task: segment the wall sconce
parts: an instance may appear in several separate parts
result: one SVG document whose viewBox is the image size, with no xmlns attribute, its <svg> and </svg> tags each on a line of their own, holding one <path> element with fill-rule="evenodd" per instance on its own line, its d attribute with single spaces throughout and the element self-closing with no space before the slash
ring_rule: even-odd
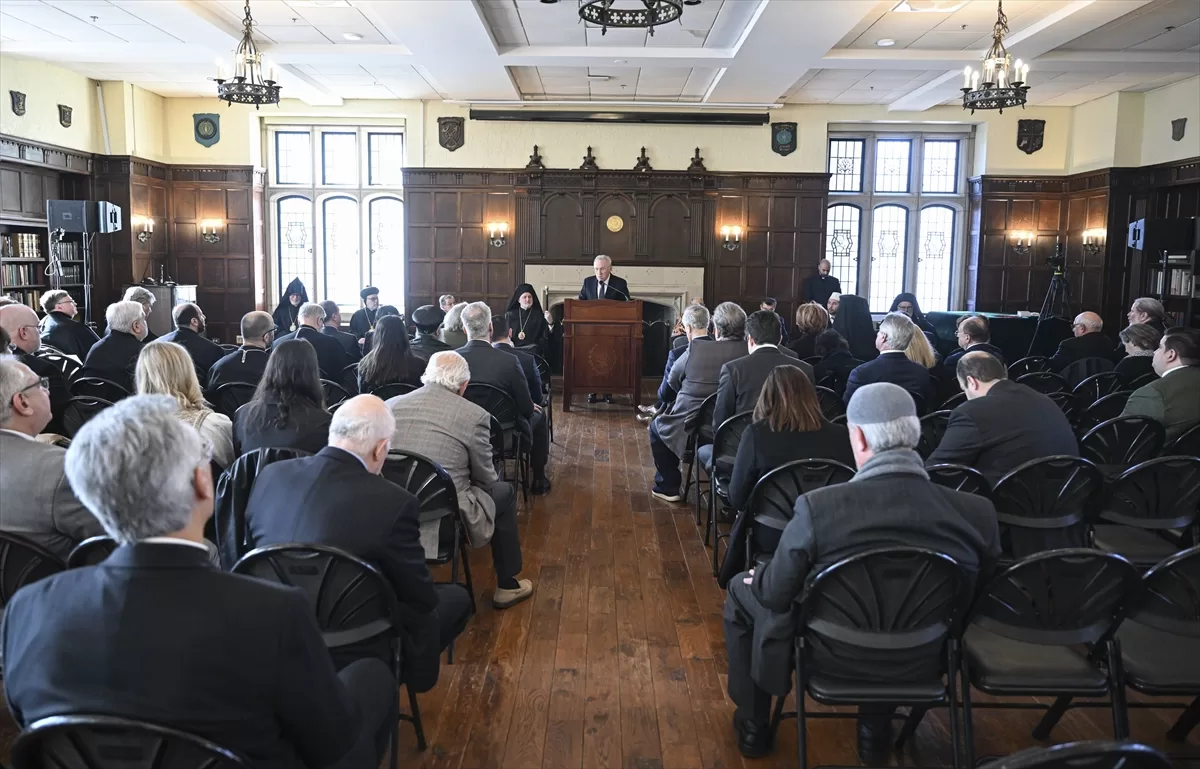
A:
<svg viewBox="0 0 1200 769">
<path fill-rule="evenodd" d="M 504 246 L 507 242 L 508 222 L 492 222 L 488 224 L 489 240 L 491 246 L 499 248 Z"/>
<path fill-rule="evenodd" d="M 201 221 L 201 236 L 204 242 L 212 244 L 219 242 L 221 238 L 218 232 L 219 227 L 222 223 L 221 220 L 208 219 Z"/>
<path fill-rule="evenodd" d="M 1032 232 L 1026 231 L 1014 231 L 1012 235 L 1016 242 L 1011 246 L 1013 251 L 1022 256 L 1027 256 L 1031 251 L 1035 240 L 1035 236 Z"/>
<path fill-rule="evenodd" d="M 1102 250 L 1106 234 L 1105 229 L 1091 229 L 1083 231 L 1082 238 L 1083 240 L 1082 247 L 1089 255 L 1094 256 Z"/>
<path fill-rule="evenodd" d="M 732 226 L 726 225 L 721 227 L 720 232 L 724 240 L 723 248 L 730 251 L 738 249 L 740 244 L 740 237 L 742 233 L 742 228 L 736 225 Z"/>
<path fill-rule="evenodd" d="M 152 236 L 154 228 L 154 223 L 151 217 L 139 217 L 133 217 L 132 224 L 136 227 L 140 227 L 140 231 L 136 235 L 138 241 L 144 243 L 150 240 Z"/>
</svg>

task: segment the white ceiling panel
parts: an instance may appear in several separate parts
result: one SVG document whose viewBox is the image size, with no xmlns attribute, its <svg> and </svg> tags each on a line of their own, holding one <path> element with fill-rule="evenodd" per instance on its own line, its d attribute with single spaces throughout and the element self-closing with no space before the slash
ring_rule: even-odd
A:
<svg viewBox="0 0 1200 769">
<path fill-rule="evenodd" d="M 56 36 L 74 42 L 120 42 L 119 38 L 88 21 L 83 21 L 70 14 L 48 5 L 32 6 L 13 6 L 3 5 L 4 15 L 24 22 L 36 28 L 50 32 Z"/>
<path fill-rule="evenodd" d="M 1182 51 L 1196 44 L 1196 33 L 1181 29 L 1194 25 L 1200 18 L 1200 3 L 1195 0 L 1154 0 L 1136 11 L 1085 34 L 1062 46 L 1062 50 L 1086 51 L 1125 50 L 1133 48 L 1148 50 Z M 1142 47 L 1161 37 L 1173 36 L 1175 32 L 1182 33 L 1166 41 L 1167 45 L 1175 44 L 1179 47 Z M 1173 33 L 1167 27 L 1176 27 Z"/>
<path fill-rule="evenodd" d="M 264 25 L 256 29 L 266 38 L 277 43 L 326 43 L 330 40 L 315 28 L 306 24 L 290 24 L 288 25 Z"/>
</svg>

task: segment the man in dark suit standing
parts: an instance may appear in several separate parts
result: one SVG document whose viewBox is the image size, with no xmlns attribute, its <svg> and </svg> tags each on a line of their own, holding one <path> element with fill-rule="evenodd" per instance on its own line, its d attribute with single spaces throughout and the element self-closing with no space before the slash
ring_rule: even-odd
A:
<svg viewBox="0 0 1200 769">
<path fill-rule="evenodd" d="M 213 511 L 214 490 L 207 444 L 197 431 L 177 418 L 178 404 L 168 396 L 133 396 L 101 412 L 80 429 L 66 455 L 66 472 L 71 486 L 120 547 L 102 563 L 56 574 L 19 590 L 8 603 L 0 633 L 6 696 L 19 729 L 51 716 L 81 713 L 105 714 L 157 723 L 198 735 L 243 756 L 252 766 L 288 769 L 299 766 L 362 769 L 378 766 L 394 726 L 397 695 L 394 678 L 382 661 L 364 658 L 336 672 L 307 598 L 296 589 L 219 571 L 212 566 L 202 533 Z"/>
<path fill-rule="evenodd" d="M 921 332 L 908 316 L 900 311 L 887 314 L 880 324 L 876 337 L 876 347 L 881 353 L 876 359 L 862 364 L 850 372 L 844 398 L 847 404 L 856 390 L 863 385 L 880 382 L 890 382 L 904 388 L 923 407 L 933 396 L 929 372 L 924 366 L 908 359 L 905 351 L 912 339 L 913 335 Z"/>
<path fill-rule="evenodd" d="M 490 336 L 493 347 L 516 357 L 529 388 L 530 397 L 535 404 L 542 404 L 543 397 L 541 377 L 534 357 L 525 351 L 516 349 L 512 341 L 511 329 L 506 315 L 500 314 L 491 316 L 492 330 Z"/>
<path fill-rule="evenodd" d="M 842 559 L 873 549 L 900 546 L 926 548 L 949 555 L 973 577 L 989 572 L 1000 551 L 996 512 L 988 499 L 931 484 L 915 448 L 920 438 L 920 426 L 912 400 L 902 388 L 887 382 L 860 387 L 846 410 L 850 441 L 858 471 L 850 482 L 815 490 L 799 497 L 773 557 L 765 567 L 738 574 L 730 580 L 724 610 L 725 638 L 729 664 L 728 692 L 736 707 L 734 722 L 740 752 L 750 758 L 769 754 L 773 737 L 769 728 L 772 696 L 785 696 L 791 687 L 792 652 L 797 620 L 797 601 L 810 577 Z M 914 656 L 907 664 L 883 666 L 852 654 L 836 655 L 814 648 L 811 666 L 826 675 L 861 681 L 917 682 L 940 676 L 942 651 L 936 648 Z M 858 730 L 858 753 L 864 764 L 885 764 L 892 743 L 891 705 L 861 706 Z"/>
<path fill-rule="evenodd" d="M 602 254 L 595 257 L 593 264 L 594 276 L 590 276 L 585 279 L 577 299 L 584 300 L 603 299 L 615 301 L 630 301 L 628 286 L 625 280 L 612 274 L 612 261 L 609 256 Z M 595 403 L 597 399 L 595 393 L 589 393 L 587 397 L 587 403 Z M 604 394 L 605 403 L 612 403 L 612 394 Z M 552 322 L 547 311 L 547 322 Z"/>
<path fill-rule="evenodd" d="M 412 314 L 411 319 L 416 329 L 416 333 L 410 344 L 411 351 L 415 355 L 427 361 L 437 352 L 450 351 L 454 348 L 439 339 L 437 333 L 445 317 L 445 313 L 433 305 L 423 305 L 415 310 Z"/>
<path fill-rule="evenodd" d="M 713 421 L 713 433 L 727 419 L 741 412 L 753 410 L 767 377 L 777 366 L 790 365 L 801 369 L 812 382 L 814 377 L 811 365 L 800 361 L 792 351 L 771 340 L 778 340 L 780 336 L 779 316 L 771 310 L 760 310 L 750 315 L 746 322 L 747 355 L 724 364 L 720 371 Z"/>
<path fill-rule="evenodd" d="M 278 338 L 274 344 L 293 338 L 306 340 L 312 345 L 317 353 L 319 365 L 323 378 L 336 382 L 340 380 L 341 371 L 349 362 L 341 343 L 321 333 L 325 312 L 319 304 L 311 303 L 303 303 L 299 309 L 297 318 L 300 325 L 296 331 Z"/>
<path fill-rule="evenodd" d="M 339 342 L 342 346 L 349 364 L 358 361 L 361 357 L 360 347 L 358 343 L 358 336 L 340 331 L 341 321 L 340 309 L 336 302 L 329 299 L 318 303 L 325 313 L 321 333 Z"/>
<path fill-rule="evenodd" d="M 226 354 L 220 346 L 203 336 L 206 330 L 206 318 L 199 307 L 192 303 L 177 304 L 172 313 L 176 329 L 160 338 L 164 341 L 176 342 L 187 350 L 197 370 L 201 382 L 207 381 L 212 366 Z"/>
<path fill-rule="evenodd" d="M 390 410 L 376 395 L 358 395 L 337 409 L 329 428 L 329 445 L 316 455 L 274 463 L 263 469 L 257 477 L 246 509 L 247 524 L 254 547 L 297 542 L 325 545 L 340 548 L 378 566 L 395 590 L 404 617 L 403 680 L 417 692 L 427 691 L 437 683 L 440 652 L 464 630 L 472 602 L 462 585 L 433 584 L 419 536 L 419 504 L 415 496 L 381 476 L 396 423 Z"/>
<path fill-rule="evenodd" d="M 990 354 L 997 358 L 1002 364 L 1006 364 L 1002 351 L 990 343 L 990 336 L 989 323 L 986 317 L 979 315 L 969 315 L 961 317 L 958 322 L 956 336 L 960 349 L 947 356 L 943 363 L 943 367 L 948 375 L 947 380 L 955 374 L 958 361 L 969 351 L 978 351 Z"/>
<path fill-rule="evenodd" d="M 814 302 L 825 308 L 831 295 L 842 293 L 839 279 L 831 275 L 832 264 L 826 259 L 822 259 L 818 266 L 818 274 L 805 279 L 802 293 L 804 302 Z"/>
<path fill-rule="evenodd" d="M 534 476 L 533 494 L 547 494 L 551 486 L 546 473 L 549 451 L 549 441 L 547 425 L 541 406 L 531 398 L 530 388 L 517 358 L 492 346 L 490 340 L 492 328 L 490 307 L 484 302 L 473 302 L 462 310 L 462 321 L 469 342 L 456 351 L 468 362 L 471 383 L 492 385 L 508 393 L 515 403 L 522 431 L 532 440 L 531 462 Z"/>
<path fill-rule="evenodd" d="M 78 311 L 76 303 L 67 291 L 51 290 L 42 295 L 41 304 L 46 314 L 40 323 L 42 343 L 67 355 L 75 356 L 81 364 L 91 347 L 98 341 L 98 337 L 94 331 L 86 325 L 75 320 Z"/>
<path fill-rule="evenodd" d="M 217 361 L 210 370 L 208 385 L 209 389 L 214 389 L 226 383 L 243 383 L 257 386 L 263 375 L 268 361 L 275 327 L 274 319 L 270 314 L 263 311 L 253 311 L 244 315 L 240 325 L 242 344 L 239 349 L 229 353 Z"/>
<path fill-rule="evenodd" d="M 107 328 L 106 334 L 91 348 L 78 377 L 98 377 L 116 383 L 131 393 L 135 391 L 134 378 L 135 367 L 148 331 L 143 307 L 138 301 L 126 300 L 109 305 L 105 312 Z"/>
<path fill-rule="evenodd" d="M 1074 336 L 1061 342 L 1055 354 L 1049 361 L 1049 371 L 1060 372 L 1074 362 L 1088 358 L 1100 358 L 1113 362 L 1117 355 L 1114 342 L 1102 333 L 1103 322 L 1100 316 L 1093 312 L 1084 312 L 1075 317 L 1072 328 Z"/>
<path fill-rule="evenodd" d="M 63 434 L 62 418 L 71 395 L 60 367 L 35 355 L 41 344 L 36 313 L 24 304 L 13 304 L 0 307 L 0 325 L 8 334 L 12 349 L 17 358 L 38 377 L 47 379 L 51 412 L 52 416 L 46 427 L 47 432 Z M 7 348 L 0 353 L 8 353 Z"/>
</svg>

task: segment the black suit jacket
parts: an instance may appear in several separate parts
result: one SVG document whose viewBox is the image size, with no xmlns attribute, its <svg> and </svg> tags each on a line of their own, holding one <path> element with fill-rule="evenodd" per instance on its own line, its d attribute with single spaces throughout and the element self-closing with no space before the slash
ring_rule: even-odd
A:
<svg viewBox="0 0 1200 769">
<path fill-rule="evenodd" d="M 714 433 L 721 423 L 736 414 L 754 409 L 766 379 L 775 368 L 782 365 L 791 365 L 801 369 L 809 379 L 813 381 L 813 371 L 810 365 L 799 360 L 791 350 L 781 347 L 759 348 L 745 356 L 723 364 L 720 371 L 713 420 Z"/>
<path fill-rule="evenodd" d="M 426 334 L 418 332 L 411 341 L 410 346 L 412 353 L 426 361 L 434 354 L 438 352 L 454 350 L 454 348 L 438 339 L 436 334 Z"/>
<path fill-rule="evenodd" d="M 943 362 L 945 374 L 943 380 L 954 382 L 957 391 L 956 367 L 959 360 L 968 352 L 982 351 L 991 354 L 1007 366 L 1007 363 L 1000 348 L 986 342 L 973 345 L 968 349 L 959 349 L 947 356 Z"/>
<path fill-rule="evenodd" d="M 480 340 L 472 340 L 456 351 L 467 360 L 470 371 L 470 383 L 475 384 L 487 384 L 495 386 L 505 391 L 514 399 L 519 416 L 528 421 L 534 413 L 534 402 L 530 396 L 530 389 L 518 359 L 509 353 L 494 348 L 487 342 Z"/>
<path fill-rule="evenodd" d="M 736 510 L 744 510 L 755 484 L 767 473 L 789 462 L 804 459 L 831 459 L 855 468 L 855 460 L 851 449 L 847 426 L 824 421 L 818 430 L 806 432 L 788 431 L 776 432 L 765 422 L 753 422 L 743 435 L 739 444 L 729 487 L 730 502 Z"/>
<path fill-rule="evenodd" d="M 262 348 L 244 345 L 237 350 L 226 354 L 215 363 L 209 371 L 208 388 L 211 390 L 228 383 L 245 383 L 257 386 L 262 377 L 270 355 L 269 351 Z"/>
<path fill-rule="evenodd" d="M 339 342 L 342 346 L 347 359 L 347 365 L 359 360 L 361 356 L 357 338 L 352 334 L 345 333 L 331 326 L 327 325 L 322 327 L 321 333 L 328 337 L 332 338 Z"/>
<path fill-rule="evenodd" d="M 49 381 L 49 394 L 52 416 L 44 431 L 50 433 L 63 434 L 62 418 L 65 412 L 66 405 L 71 396 L 69 389 L 61 369 L 55 364 L 24 352 L 18 349 L 18 360 L 27 366 L 39 377 L 46 377 Z"/>
<path fill-rule="evenodd" d="M 1127 355 L 1117 362 L 1113 369 L 1127 384 L 1149 373 L 1153 373 L 1153 356 L 1131 356 Z"/>
<path fill-rule="evenodd" d="M 610 273 L 605 299 L 617 301 L 630 301 L 629 291 L 627 281 Z M 597 299 L 598 283 L 596 276 L 589 276 L 584 281 L 578 299 L 585 300 Z"/>
<path fill-rule="evenodd" d="M 886 352 L 852 370 L 849 376 L 843 400 L 848 404 L 854 392 L 861 386 L 873 383 L 888 382 L 898 385 L 921 399 L 922 405 L 929 405 L 933 396 L 929 371 L 923 366 L 908 359 L 904 352 Z"/>
<path fill-rule="evenodd" d="M 834 380 L 832 388 L 840 397 L 844 394 L 850 374 L 856 368 L 864 362 L 853 357 L 849 350 L 835 350 L 825 356 L 821 361 L 814 365 L 814 375 L 819 386 L 822 381 L 831 376 Z"/>
<path fill-rule="evenodd" d="M 339 680 L 307 600 L 298 590 L 220 571 L 210 565 L 206 551 L 185 545 L 144 543 L 119 548 L 100 565 L 69 570 L 37 582 L 17 592 L 8 605 L 0 635 L 4 663 L 4 691 L 19 727 L 42 718 L 70 713 L 101 713 L 155 722 L 193 733 L 244 755 L 253 766 L 283 769 L 331 766 L 351 749 L 359 729 L 357 707 Z"/>
<path fill-rule="evenodd" d="M 827 304 L 830 296 L 834 293 L 842 293 L 839 279 L 832 276 L 815 275 L 805 279 L 803 286 L 803 302 L 816 302 L 824 308 Z"/>
<path fill-rule="evenodd" d="M 1081 336 L 1068 338 L 1061 342 L 1055 354 L 1049 361 L 1049 370 L 1058 373 L 1076 361 L 1094 357 L 1115 362 L 1117 353 L 1114 343 L 1101 332 L 1092 332 Z"/>
<path fill-rule="evenodd" d="M 89 350 L 100 339 L 92 329 L 61 312 L 53 311 L 45 316 L 41 323 L 41 341 L 65 354 L 77 357 L 81 363 L 86 357 Z"/>
<path fill-rule="evenodd" d="M 494 343 L 493 347 L 516 357 L 520 364 L 523 375 L 528 385 L 530 396 L 533 402 L 540 405 L 543 399 L 542 384 L 536 362 L 533 356 L 508 344 Z"/>
<path fill-rule="evenodd" d="M 207 381 L 212 366 L 225 355 L 224 350 L 217 344 L 205 338 L 189 328 L 176 328 L 175 330 L 162 336 L 159 340 L 174 342 L 184 347 L 188 352 L 200 376 L 200 382 Z"/>
<path fill-rule="evenodd" d="M 368 472 L 356 456 L 335 447 L 325 447 L 317 455 L 273 463 L 262 469 L 256 479 L 245 511 L 253 547 L 296 542 L 319 544 L 340 548 L 378 566 L 394 589 L 402 607 L 405 630 L 403 661 L 406 681 L 418 691 L 427 691 L 437 682 L 440 650 L 436 612 L 437 597 L 419 538 L 419 504 L 415 496 L 382 477 Z"/>
<path fill-rule="evenodd" d="M 123 387 L 131 393 L 135 391 L 134 374 L 137 361 L 144 344 L 131 334 L 110 329 L 91 349 L 78 376 L 85 377 L 99 377 L 113 382 Z"/>
<path fill-rule="evenodd" d="M 279 408 L 275 403 L 265 404 L 268 418 L 265 425 L 258 422 L 252 424 L 249 416 L 251 404 L 247 404 L 236 411 L 233 422 L 233 442 L 237 456 L 262 448 L 293 448 L 315 454 L 328 444 L 328 432 L 332 417 L 325 410 L 306 403 L 289 409 L 288 418 L 281 427 L 277 422 Z"/>
<path fill-rule="evenodd" d="M 342 371 L 350 362 L 342 345 L 339 341 L 326 336 L 319 331 L 308 326 L 301 326 L 297 331 L 278 338 L 275 345 L 283 341 L 295 338 L 307 341 L 315 348 L 322 377 L 335 382 L 340 382 L 340 376 Z"/>
</svg>

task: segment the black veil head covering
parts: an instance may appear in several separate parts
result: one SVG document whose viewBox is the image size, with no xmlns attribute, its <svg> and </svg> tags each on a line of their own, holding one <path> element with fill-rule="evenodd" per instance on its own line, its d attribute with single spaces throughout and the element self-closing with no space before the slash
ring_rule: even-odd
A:
<svg viewBox="0 0 1200 769">
<path fill-rule="evenodd" d="M 889 312 L 896 312 L 900 303 L 907 301 L 911 303 L 913 307 L 913 312 L 912 319 L 916 322 L 923 321 L 925 316 L 914 293 L 902 292 L 896 296 L 890 308 Z"/>
<path fill-rule="evenodd" d="M 533 303 L 531 310 L 535 311 L 538 316 L 542 316 L 543 312 L 537 292 L 531 284 L 523 283 L 517 286 L 506 308 L 506 312 L 512 312 L 518 310 L 520 306 L 519 303 L 520 296 L 524 293 L 529 292 L 533 298 Z"/>
<path fill-rule="evenodd" d="M 281 306 L 289 304 L 288 297 L 292 294 L 299 294 L 301 298 L 301 302 L 305 303 L 309 301 L 309 297 L 306 289 L 302 281 L 297 277 L 292 280 L 283 291 L 280 302 Z"/>
<path fill-rule="evenodd" d="M 308 293 L 302 281 L 297 277 L 292 280 L 283 291 L 279 304 L 272 314 L 277 328 L 283 330 L 290 330 L 291 326 L 298 324 L 297 317 L 298 308 L 291 305 L 287 298 L 292 294 L 300 294 L 302 304 L 309 301 Z"/>
<path fill-rule="evenodd" d="M 834 328 L 846 338 L 851 352 L 855 358 L 862 360 L 870 360 L 876 357 L 878 353 L 874 342 L 876 334 L 867 299 L 853 294 L 842 294 L 838 312 L 834 320 Z"/>
</svg>

